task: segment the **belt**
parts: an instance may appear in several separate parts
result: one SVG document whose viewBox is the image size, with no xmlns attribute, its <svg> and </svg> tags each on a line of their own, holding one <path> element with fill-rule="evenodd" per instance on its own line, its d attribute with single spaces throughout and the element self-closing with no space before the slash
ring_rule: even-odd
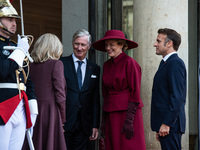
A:
<svg viewBox="0 0 200 150">
<path fill-rule="evenodd" d="M 19 85 L 16 83 L 0 83 L 0 88 L 4 88 L 17 89 L 24 90 L 25 92 L 26 89 L 26 85 L 25 87 L 24 83 L 20 83 Z"/>
</svg>

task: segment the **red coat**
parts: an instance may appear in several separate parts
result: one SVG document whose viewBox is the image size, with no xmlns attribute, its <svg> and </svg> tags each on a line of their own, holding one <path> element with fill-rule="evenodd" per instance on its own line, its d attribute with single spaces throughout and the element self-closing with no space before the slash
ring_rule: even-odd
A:
<svg viewBox="0 0 200 150">
<path fill-rule="evenodd" d="M 132 101 L 140 103 L 138 107 L 143 107 L 143 105 L 142 101 L 140 97 L 141 74 L 141 69 L 137 62 L 134 59 L 127 55 L 123 52 L 118 57 L 114 59 L 110 59 L 106 62 L 105 63 L 103 69 L 103 75 L 102 80 L 103 78 L 102 88 L 104 101 L 103 110 L 107 112 L 118 111 L 123 110 L 127 110 L 128 102 Z"/>
<path fill-rule="evenodd" d="M 123 52 L 118 56 L 114 59 L 110 59 L 104 63 L 103 74 L 102 81 L 103 79 L 102 88 L 104 101 L 103 110 L 105 112 L 107 112 L 105 116 L 106 128 L 105 127 L 106 150 L 144 150 L 146 149 L 143 123 L 143 119 L 141 107 L 143 107 L 142 101 L 140 97 L 141 75 L 141 69 L 137 62 L 132 58 L 127 55 Z M 124 134 L 121 133 L 122 129 L 125 119 L 129 101 L 138 102 L 140 107 L 137 109 L 133 125 L 134 131 L 134 137 L 129 140 L 125 138 Z"/>
</svg>

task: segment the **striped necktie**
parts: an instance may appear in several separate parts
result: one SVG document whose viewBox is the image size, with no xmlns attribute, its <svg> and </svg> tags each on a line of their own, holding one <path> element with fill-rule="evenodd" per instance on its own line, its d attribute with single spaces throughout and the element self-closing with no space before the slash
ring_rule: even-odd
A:
<svg viewBox="0 0 200 150">
<path fill-rule="evenodd" d="M 81 91 L 82 83 L 82 75 L 81 66 L 83 62 L 84 61 L 78 61 L 77 75 L 78 80 L 79 88 Z"/>
</svg>

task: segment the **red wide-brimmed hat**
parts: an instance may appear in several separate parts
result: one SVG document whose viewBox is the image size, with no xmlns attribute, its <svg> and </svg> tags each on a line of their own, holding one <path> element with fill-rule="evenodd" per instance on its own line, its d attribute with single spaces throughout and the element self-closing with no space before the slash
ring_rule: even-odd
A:
<svg viewBox="0 0 200 150">
<path fill-rule="evenodd" d="M 121 39 L 127 41 L 128 45 L 128 48 L 126 49 L 130 49 L 138 47 L 138 44 L 135 42 L 125 38 L 125 36 L 123 32 L 119 30 L 110 30 L 106 31 L 106 32 L 103 38 L 93 43 L 92 45 L 95 49 L 106 52 L 105 47 L 105 40 L 116 39 Z"/>
</svg>

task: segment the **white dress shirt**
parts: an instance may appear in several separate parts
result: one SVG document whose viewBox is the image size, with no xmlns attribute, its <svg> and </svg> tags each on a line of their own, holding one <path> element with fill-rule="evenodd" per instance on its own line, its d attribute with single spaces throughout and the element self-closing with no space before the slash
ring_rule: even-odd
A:
<svg viewBox="0 0 200 150">
<path fill-rule="evenodd" d="M 169 57 L 174 54 L 178 52 L 172 52 L 168 54 L 163 58 L 164 62 L 166 62 Z"/>
<path fill-rule="evenodd" d="M 85 75 L 87 62 L 85 57 L 83 60 L 79 60 L 73 53 L 72 56 L 73 59 L 76 72 L 77 72 L 78 65 L 78 61 L 83 61 L 82 66 L 81 64 L 82 78 L 82 86 L 84 81 Z"/>
</svg>

